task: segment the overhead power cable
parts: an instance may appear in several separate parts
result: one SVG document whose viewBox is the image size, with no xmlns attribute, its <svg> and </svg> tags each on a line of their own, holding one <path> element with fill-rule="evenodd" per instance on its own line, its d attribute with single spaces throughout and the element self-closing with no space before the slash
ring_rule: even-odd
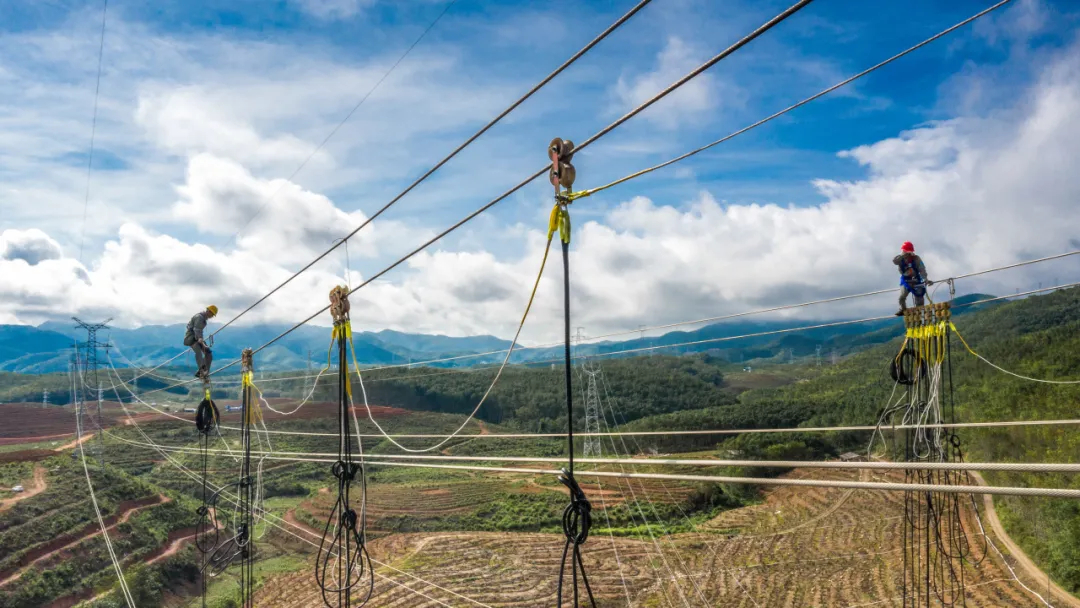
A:
<svg viewBox="0 0 1080 608">
<path fill-rule="evenodd" d="M 780 23 L 812 2 L 814 0 L 799 0 L 799 1 L 714 57 L 693 70 L 652 97 L 631 110 L 574 148 L 575 152 L 582 150 L 679 88 L 711 67 Z M 519 190 L 548 171 L 551 166 L 546 166 L 512 188 L 481 207 L 439 234 L 367 279 L 348 292 L 351 295 L 395 268 L 436 242 Z M 329 304 L 253 351 L 257 353 L 309 322 L 329 309 Z M 260 303 L 291 280 L 291 278 L 246 309 L 241 315 Z M 336 244 L 294 275 L 294 277 L 331 252 L 338 245 Z M 210 373 L 216 373 L 235 365 L 239 361 L 233 361 Z M 357 231 L 376 217 L 378 213 L 359 227 Z"/>
<path fill-rule="evenodd" d="M 647 5 L 652 0 L 640 0 L 630 10 L 573 55 L 538 83 L 441 160 L 347 235 L 341 239 L 336 240 L 332 246 L 210 334 L 213 337 L 245 315 L 328 255 L 369 224 L 480 137 L 537 92 L 625 23 Z M 186 350 L 151 369 L 153 371 L 185 354 Z M 326 311 L 328 306 L 312 317 Z M 230 368 L 239 360 L 229 363 Z"/>
<path fill-rule="evenodd" d="M 76 444 L 78 449 L 93 508 L 101 531 L 101 535 L 118 581 L 122 597 L 129 608 L 135 608 L 136 604 L 127 584 L 123 573 L 121 564 L 113 545 L 98 502 L 87 464 L 83 440 L 77 440 Z M 82 377 L 82 369 L 79 359 L 78 351 L 75 353 L 75 369 L 72 376 L 72 396 L 78 400 L 78 382 L 85 386 L 85 382 Z M 79 438 L 81 439 L 81 424 L 82 416 L 76 415 L 76 422 Z M 85 398 L 82 404 L 76 402 L 75 407 L 85 407 Z M 81 393 L 86 393 L 85 388 Z"/>
<path fill-rule="evenodd" d="M 856 426 L 763 428 L 690 429 L 667 431 L 646 431 L 578 432 L 579 437 L 619 437 L 693 435 L 722 435 L 788 433 L 847 432 L 876 431 L 879 427 L 873 425 L 860 425 Z M 1080 419 L 990 421 L 978 422 L 928 424 L 916 425 L 894 425 L 887 427 L 891 430 L 927 429 L 1000 428 L 1044 426 L 1080 426 Z M 566 433 L 489 433 L 458 436 L 463 439 L 519 439 L 564 438 Z M 116 382 L 109 390 L 122 386 L 143 406 L 163 416 L 185 423 L 191 423 L 186 419 L 161 409 L 138 398 L 124 382 Z M 337 433 L 271 430 L 263 429 L 263 433 L 294 436 L 337 437 Z M 388 434 L 395 439 L 421 439 L 444 438 L 443 434 Z M 358 438 L 382 438 L 387 436 L 381 433 L 363 434 L 357 433 Z M 219 425 L 215 428 L 237 431 L 241 428 L 224 425 Z M 110 367 L 114 375 L 119 376 L 110 359 Z"/>
<path fill-rule="evenodd" d="M 717 322 L 738 318 L 788 310 L 878 295 L 895 293 L 895 287 L 862 293 L 845 295 L 794 304 L 783 305 L 710 317 L 637 328 L 632 330 L 623 330 L 595 336 L 585 336 L 581 343 L 591 343 L 610 338 L 683 326 Z M 368 367 L 363 371 L 372 372 L 388 369 L 411 368 L 434 364 L 487 356 L 506 354 L 507 349 L 417 361 L 401 364 L 394 364 Z M 986 274 L 1068 257 L 1080 254 L 1080 249 L 1064 253 L 959 275 L 938 281 L 939 282 L 954 281 Z M 546 349 L 563 345 L 560 341 L 531 346 L 514 345 L 516 351 Z M 264 380 L 271 382 L 286 380 L 309 379 L 313 376 L 307 375 L 284 378 L 271 378 Z M 368 382 L 376 382 L 383 379 L 369 379 Z"/>
<path fill-rule="evenodd" d="M 119 400 L 129 421 L 147 442 L 135 442 L 110 433 L 117 440 L 131 444 L 148 446 L 154 449 L 179 470 L 193 480 L 201 483 L 202 479 L 196 474 L 172 457 L 168 453 L 161 445 L 155 443 L 143 430 L 127 409 L 122 400 Z M 402 575 L 483 608 L 494 608 L 488 605 L 394 567 L 389 564 L 372 559 L 374 564 Z M 256 505 L 260 516 L 264 522 L 307 543 L 317 549 L 317 544 L 301 537 L 273 522 L 275 520 L 315 537 L 319 537 L 316 533 L 275 515 Z M 444 606 L 449 605 L 375 571 L 374 576 Z M 138 396 L 125 385 L 125 390 L 137 401 L 145 404 Z M 210 482 L 208 483 L 216 492 L 221 493 L 225 488 Z M 220 495 L 237 506 L 238 500 L 227 494 Z"/>
<path fill-rule="evenodd" d="M 756 128 L 841 88 L 943 37 L 1008 4 L 1011 0 L 1002 0 L 996 4 L 881 62 L 801 101 L 715 141 L 657 165 L 633 173 L 607 184 L 577 193 L 579 198 L 594 194 L 679 162 L 718 145 Z"/>
<path fill-rule="evenodd" d="M 83 264 L 83 258 L 90 193 L 93 154 L 95 146 L 96 126 L 98 111 L 98 107 L 103 60 L 103 54 L 107 15 L 108 0 L 103 1 L 101 30 L 99 44 L 99 51 L 92 116 L 92 122 L 87 163 L 87 173 L 82 222 L 82 230 L 80 238 L 79 255 L 79 263 Z"/>
<path fill-rule="evenodd" d="M 349 111 L 343 118 L 289 176 L 232 236 L 229 241 L 235 240 L 265 209 L 276 197 L 286 185 L 291 182 L 326 145 L 355 113 L 395 70 L 402 62 L 419 44 L 447 13 L 458 0 L 450 0 L 438 15 L 381 77 Z"/>
<path fill-rule="evenodd" d="M 794 304 L 783 305 L 710 317 L 650 326 L 631 330 L 624 330 L 583 338 L 587 342 L 595 342 L 604 339 L 689 325 L 715 322 L 836 302 L 896 292 L 894 286 L 890 288 L 861 293 L 844 295 Z M 997 272 L 1080 255 L 1080 250 L 1073 250 L 1068 252 L 962 274 L 946 279 L 942 279 L 938 282 L 955 281 Z M 432 359 L 407 363 L 367 367 L 364 371 L 371 372 L 387 369 L 407 368 L 479 357 L 505 354 L 507 349 Z M 175 383 L 170 386 L 152 390 L 145 393 L 157 392 L 199 382 L 199 379 L 185 380 L 178 380 L 152 373 L 175 358 L 169 360 L 133 377 L 132 381 L 147 375 Z M 515 345 L 517 351 L 551 348 L 562 345 L 562 341 L 532 346 Z M 280 378 L 267 378 L 264 382 L 310 379 L 315 376 L 305 375 Z M 369 379 L 368 382 L 377 382 L 383 379 Z"/>
<path fill-rule="evenodd" d="M 985 494 L 999 496 L 1019 496 L 1080 499 L 1080 490 L 1063 488 L 1046 488 L 991 486 L 977 486 L 934 484 L 920 484 L 808 479 L 739 477 L 723 476 L 619 472 L 588 470 L 576 470 L 575 475 L 632 479 L 649 479 L 694 482 L 722 483 L 772 486 L 790 486 L 871 490 L 897 492 L 932 492 L 970 494 Z M 367 463 L 373 466 L 423 468 L 534 475 L 563 475 L 560 470 L 522 468 L 416 463 L 409 462 L 372 460 Z M 267 456 L 268 460 L 300 462 L 335 462 L 329 458 L 290 457 L 273 455 Z M 184 452 L 192 448 L 167 448 L 156 446 L 161 449 Z M 130 440 L 120 439 L 128 443 L 141 444 Z"/>
<path fill-rule="evenodd" d="M 796 332 L 896 319 L 894 314 L 877 317 L 833 322 L 743 334 L 676 343 L 634 348 L 587 355 L 574 355 L 574 359 L 589 357 L 605 357 L 670 348 L 675 348 L 719 342 L 730 341 Z M 995 301 L 1031 295 L 1037 293 L 1080 286 L 1080 282 L 1070 284 L 1039 289 L 1026 292 L 975 301 L 967 303 L 953 304 L 953 308 L 983 304 Z M 562 360 L 558 358 L 525 361 L 515 365 L 533 365 L 545 363 L 556 363 Z M 390 379 L 409 379 L 411 375 L 403 374 Z M 449 370 L 441 373 L 469 373 L 461 370 Z M 369 382 L 389 379 L 372 379 Z M 1060 382 L 1067 385 L 1075 382 Z M 489 367 L 479 369 L 491 369 Z"/>
<path fill-rule="evenodd" d="M 699 340 L 634 348 L 587 355 L 591 357 L 607 357 L 674 348 L 760 337 L 812 330 L 896 319 L 894 315 L 883 316 L 810 325 Z M 953 308 L 981 305 L 997 301 L 1018 298 L 1080 286 L 1080 282 L 1054 286 L 969 302 L 953 304 Z M 144 395 L 168 390 L 197 381 L 193 380 L 144 392 Z M 556 357 L 551 359 L 535 360 L 513 365 L 532 365 L 562 361 Z M 492 368 L 491 367 L 473 368 L 467 371 L 457 370 L 448 370 L 437 374 L 468 373 Z M 402 374 L 400 379 L 409 379 L 409 374 Z M 574 354 L 575 360 L 582 357 Z M 378 381 L 378 378 L 367 382 Z M 291 379 L 303 379 L 303 377 Z"/>
<path fill-rule="evenodd" d="M 690 459 L 679 459 L 644 457 L 640 458 L 604 458 L 576 457 L 575 463 L 644 466 L 723 467 L 862 470 L 984 471 L 1001 472 L 1062 473 L 1080 473 L 1080 463 L 994 462 L 909 462 L 875 461 L 851 462 L 835 461 L 761 460 Z M 561 463 L 566 459 L 550 457 L 485 456 L 424 455 L 410 454 L 367 454 L 366 459 L 381 461 L 427 461 Z M 254 450 L 251 454 L 259 456 L 306 457 L 323 459 L 336 457 L 335 453 L 309 452 L 267 451 Z M 160 447 L 190 453 L 197 453 L 201 448 L 161 444 Z"/>
<path fill-rule="evenodd" d="M 278 530 L 295 538 L 317 549 L 319 544 L 295 534 L 280 524 L 285 524 L 311 535 L 315 533 L 290 522 L 260 508 L 260 514 L 264 522 Z M 483 608 L 493 608 L 489 606 L 425 580 L 376 560 L 371 560 L 376 564 L 435 588 L 464 599 Z M 374 576 L 387 582 L 447 608 L 451 605 L 412 588 L 385 575 L 375 572 Z M 171 464 L 194 481 L 201 483 L 200 477 L 155 444 L 149 443 Z M 221 494 L 222 498 L 236 505 L 237 501 L 231 496 L 227 494 Z M 216 485 L 210 482 L 210 486 L 214 487 L 218 492 L 225 488 Z M 138 424 L 133 421 L 137 429 Z"/>
<path fill-rule="evenodd" d="M 521 97 L 417 179 L 401 192 L 373 214 L 347 235 L 277 286 L 214 332 L 216 334 L 253 309 L 332 252 L 377 218 L 472 143 L 566 69 L 646 6 L 652 0 L 640 0 L 634 7 L 557 68 Z"/>
</svg>

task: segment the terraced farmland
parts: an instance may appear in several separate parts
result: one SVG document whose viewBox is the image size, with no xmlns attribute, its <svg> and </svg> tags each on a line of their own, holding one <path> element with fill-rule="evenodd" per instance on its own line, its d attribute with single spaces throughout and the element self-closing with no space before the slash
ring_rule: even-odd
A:
<svg viewBox="0 0 1080 608">
<path fill-rule="evenodd" d="M 595 533 L 586 544 L 585 559 L 599 606 L 662 606 L 683 604 L 734 607 L 796 607 L 841 608 L 901 606 L 903 496 L 897 493 L 778 487 L 760 504 L 727 512 L 691 532 L 664 536 L 655 528 L 653 538 L 621 538 Z M 547 608 L 553 605 L 563 538 L 560 534 L 447 532 L 389 535 L 371 542 L 371 553 L 380 563 L 373 607 L 473 606 Z M 985 560 L 964 566 L 969 608 L 1043 606 L 1042 602 L 1016 580 L 1006 564 L 1013 559 L 998 554 L 977 535 L 976 558 L 986 551 Z M 321 601 L 307 571 L 274 577 L 259 591 L 260 604 L 272 608 L 302 608 L 319 606 Z M 440 497 L 442 508 L 455 509 L 453 500 L 440 493 L 429 496 Z M 1034 589 L 1044 589 L 1017 569 L 1020 580 Z M 970 509 L 964 515 L 971 531 L 979 530 Z M 855 479 L 856 475 L 839 471 L 821 477 Z M 820 471 L 795 471 L 793 477 L 819 476 Z M 991 543 L 998 541 L 987 528 Z M 1061 598 L 1047 598 L 1056 605 Z"/>
</svg>

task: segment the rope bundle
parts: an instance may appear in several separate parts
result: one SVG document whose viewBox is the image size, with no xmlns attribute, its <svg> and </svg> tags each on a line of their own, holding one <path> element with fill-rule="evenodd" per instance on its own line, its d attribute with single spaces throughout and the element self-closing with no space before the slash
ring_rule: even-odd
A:
<svg viewBox="0 0 1080 608">
<path fill-rule="evenodd" d="M 327 520 L 315 565 L 315 577 L 325 605 L 332 608 L 347 608 L 365 605 L 374 592 L 374 570 L 366 546 L 366 473 L 362 464 L 354 461 L 349 419 L 352 398 L 348 364 L 348 346 L 351 340 L 351 324 L 349 313 L 348 289 L 342 285 L 332 289 L 329 295 L 331 314 L 334 320 L 333 338 L 337 340 L 339 369 L 338 390 L 338 426 L 339 447 L 336 461 L 331 467 L 331 472 L 337 481 L 337 498 Z M 353 508 L 352 485 L 359 477 L 361 501 L 360 514 Z M 357 605 L 353 603 L 352 591 L 364 582 L 365 577 L 368 581 L 367 591 Z"/>
</svg>

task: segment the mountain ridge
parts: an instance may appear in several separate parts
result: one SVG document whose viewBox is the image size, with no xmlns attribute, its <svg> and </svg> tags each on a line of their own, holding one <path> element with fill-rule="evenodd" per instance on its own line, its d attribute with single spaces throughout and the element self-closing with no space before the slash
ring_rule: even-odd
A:
<svg viewBox="0 0 1080 608">
<path fill-rule="evenodd" d="M 894 319 L 793 331 L 808 324 L 804 319 L 777 321 L 731 321 L 715 323 L 691 330 L 675 330 L 658 336 L 597 342 L 575 346 L 578 355 L 611 356 L 627 350 L 638 354 L 659 351 L 672 354 L 711 352 L 735 362 L 814 355 L 819 347 L 828 355 L 835 353 L 841 355 L 892 339 L 903 327 Z M 353 333 L 357 359 L 363 365 L 392 365 L 455 357 L 463 358 L 434 364 L 443 368 L 500 363 L 511 341 L 488 335 L 454 337 L 437 334 L 416 334 L 387 329 Z M 80 340 L 80 330 L 72 324 L 50 321 L 37 326 L 0 325 L 0 371 L 35 374 L 65 371 L 71 358 L 73 344 Z M 183 356 L 189 349 L 182 344 L 185 324 L 144 326 L 136 329 L 110 328 L 99 337 L 113 345 L 103 357 L 118 367 L 154 366 L 180 355 L 171 367 L 194 370 L 192 358 Z M 260 354 L 259 368 L 268 371 L 324 367 L 330 342 L 326 327 L 300 326 Z M 266 343 L 289 328 L 282 323 L 231 327 L 228 337 L 213 346 L 216 361 L 238 359 L 243 348 Z M 542 363 L 562 358 L 562 345 L 539 348 L 519 347 L 510 360 L 515 363 Z M 967 304 L 991 297 L 981 293 L 956 298 L 956 304 Z M 818 325 L 849 322 L 849 318 L 814 323 Z M 959 315 L 985 306 L 969 306 L 957 311 Z"/>
</svg>

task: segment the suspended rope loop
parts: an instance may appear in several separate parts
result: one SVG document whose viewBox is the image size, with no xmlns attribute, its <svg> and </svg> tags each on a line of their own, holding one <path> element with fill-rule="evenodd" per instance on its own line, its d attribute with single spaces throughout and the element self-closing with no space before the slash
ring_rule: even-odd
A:
<svg viewBox="0 0 1080 608">
<path fill-rule="evenodd" d="M 220 421 L 220 412 L 216 405 L 212 399 L 212 391 L 208 384 L 204 389 L 204 398 L 197 407 L 195 423 L 199 433 L 205 436 L 209 435 L 218 425 Z"/>
<path fill-rule="evenodd" d="M 569 489 L 571 501 L 564 511 L 562 521 L 564 534 L 566 538 L 559 575 L 556 607 L 562 607 L 563 583 L 567 558 L 571 557 L 571 568 L 573 575 L 573 594 L 575 607 L 579 606 L 579 589 L 577 579 L 579 569 L 590 604 L 594 608 L 596 604 L 585 570 L 580 551 L 580 547 L 588 538 L 591 526 L 591 505 L 571 473 L 563 468 L 558 480 Z"/>
<path fill-rule="evenodd" d="M 352 394 L 349 373 L 348 357 L 352 338 L 351 322 L 349 316 L 348 286 L 335 286 L 330 293 L 330 311 L 335 324 L 331 335 L 336 342 L 338 354 L 338 426 L 339 447 L 336 460 L 331 467 L 331 473 L 337 481 L 337 499 L 325 525 L 315 565 L 315 577 L 325 605 L 331 608 L 346 608 L 365 605 L 374 593 L 374 573 L 371 559 L 366 548 L 366 473 L 362 463 L 354 462 L 349 422 Z M 361 486 L 361 512 L 359 516 L 352 505 L 352 485 L 359 475 Z M 359 603 L 353 604 L 352 592 L 367 578 L 367 589 Z"/>
</svg>

